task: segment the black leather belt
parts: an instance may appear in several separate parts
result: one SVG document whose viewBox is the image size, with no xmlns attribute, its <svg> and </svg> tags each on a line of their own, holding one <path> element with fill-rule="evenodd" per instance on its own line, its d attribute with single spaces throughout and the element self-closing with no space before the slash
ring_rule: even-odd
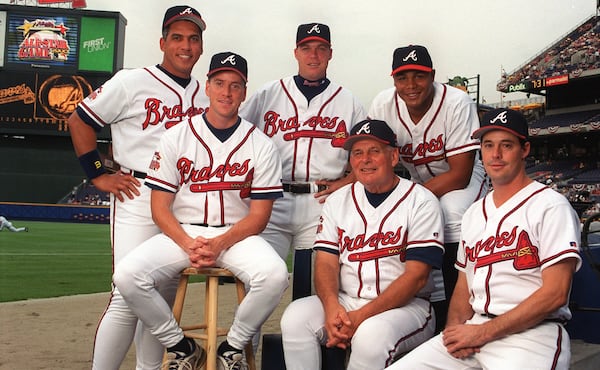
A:
<svg viewBox="0 0 600 370">
<path fill-rule="evenodd" d="M 141 179 L 145 179 L 147 175 L 145 172 L 142 172 L 133 170 L 129 170 L 128 174 L 127 172 L 126 171 L 128 170 L 125 170 L 124 173 L 131 175 L 137 178 Z"/>
<path fill-rule="evenodd" d="M 549 319 L 544 319 L 543 322 L 553 322 L 562 324 L 566 324 L 566 320 L 558 318 L 547 318 Z M 485 313 L 480 314 L 480 315 L 485 317 L 492 318 L 492 319 L 497 317 L 497 315 L 493 314 Z"/>
<path fill-rule="evenodd" d="M 134 172 L 132 173 L 134 177 L 142 179 L 145 179 L 147 175 L 145 172 L 136 171 L 132 171 Z"/>
<path fill-rule="evenodd" d="M 312 183 L 283 183 L 283 192 L 298 193 L 314 193 Z M 319 192 L 323 191 L 327 189 L 327 185 L 317 185 L 317 192 Z"/>
<path fill-rule="evenodd" d="M 198 226 L 207 227 L 219 228 L 227 226 L 228 225 L 223 224 L 217 225 L 210 225 L 206 223 L 191 223 L 190 225 Z"/>
</svg>

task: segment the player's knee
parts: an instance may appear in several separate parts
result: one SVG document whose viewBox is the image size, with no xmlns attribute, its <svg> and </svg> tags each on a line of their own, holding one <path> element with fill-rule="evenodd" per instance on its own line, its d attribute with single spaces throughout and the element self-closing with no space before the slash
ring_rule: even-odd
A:
<svg viewBox="0 0 600 370">
<path fill-rule="evenodd" d="M 299 299 L 290 303 L 282 315 L 280 322 L 281 330 L 283 335 L 297 333 L 305 328 L 307 324 L 308 319 L 307 314 L 312 310 L 308 310 L 304 304 L 303 299 Z"/>
<path fill-rule="evenodd" d="M 128 289 L 128 285 L 131 283 L 131 279 L 128 278 L 128 274 L 126 272 L 119 268 L 115 268 L 112 279 L 113 279 L 113 283 L 121 292 L 125 291 L 125 293 Z"/>
<path fill-rule="evenodd" d="M 136 276 L 136 269 L 133 268 L 131 264 L 123 263 L 119 263 L 115 268 L 113 275 L 113 283 L 119 290 L 123 295 L 127 295 L 130 292 L 136 289 L 138 279 Z"/>
<path fill-rule="evenodd" d="M 388 325 L 383 322 L 379 322 L 372 320 L 365 320 L 357 329 L 352 339 L 352 352 L 355 358 L 365 359 L 365 363 L 379 363 L 385 360 L 386 354 L 393 352 L 393 341 L 383 339 L 395 338 L 399 335 L 395 331 L 394 326 Z M 380 338 L 379 344 L 376 351 L 373 346 L 373 342 L 374 338 Z M 385 348 L 387 344 L 390 348 Z"/>
<path fill-rule="evenodd" d="M 382 323 L 375 324 L 372 320 L 368 320 L 363 321 L 356 330 L 354 335 L 352 339 L 352 348 L 357 347 L 364 348 L 367 352 L 373 344 L 373 338 L 387 338 L 391 330 L 391 326 L 386 325 L 382 325 Z"/>
<path fill-rule="evenodd" d="M 268 262 L 263 264 L 263 267 L 259 273 L 253 279 L 256 283 L 260 282 L 264 285 L 269 286 L 275 288 L 281 288 L 286 289 L 289 283 L 289 274 L 287 268 L 287 266 L 284 261 L 277 258 L 278 259 L 273 259 Z"/>
</svg>

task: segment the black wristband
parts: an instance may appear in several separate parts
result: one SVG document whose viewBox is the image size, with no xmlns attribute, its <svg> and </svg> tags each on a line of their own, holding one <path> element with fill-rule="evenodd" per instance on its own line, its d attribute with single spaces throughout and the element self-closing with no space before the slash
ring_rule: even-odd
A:
<svg viewBox="0 0 600 370">
<path fill-rule="evenodd" d="M 98 150 L 93 150 L 78 157 L 78 158 L 83 169 L 87 177 L 91 180 L 107 172 L 106 169 L 102 163 Z"/>
</svg>

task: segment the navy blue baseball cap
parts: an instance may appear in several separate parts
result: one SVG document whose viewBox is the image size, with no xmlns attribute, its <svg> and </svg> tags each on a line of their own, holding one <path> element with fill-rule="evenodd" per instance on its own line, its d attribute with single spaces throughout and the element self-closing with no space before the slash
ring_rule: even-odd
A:
<svg viewBox="0 0 600 370">
<path fill-rule="evenodd" d="M 189 6 L 185 5 L 181 5 L 177 6 L 174 6 L 168 9 L 165 13 L 163 20 L 162 28 L 163 30 L 171 24 L 177 21 L 184 20 L 190 21 L 194 23 L 199 27 L 201 31 L 205 31 L 206 25 L 199 12 L 195 9 Z"/>
<path fill-rule="evenodd" d="M 296 45 L 297 46 L 305 42 L 314 41 L 318 41 L 323 42 L 329 45 L 331 44 L 330 30 L 328 26 L 324 24 L 320 23 L 310 23 L 299 25 L 297 30 Z"/>
<path fill-rule="evenodd" d="M 476 139 L 479 139 L 486 133 L 493 130 L 502 130 L 512 134 L 523 140 L 527 141 L 529 137 L 528 132 L 528 124 L 524 115 L 514 110 L 507 108 L 496 108 L 484 114 L 481 120 L 481 124 L 480 128 L 474 131 L 472 137 Z"/>
<path fill-rule="evenodd" d="M 392 70 L 391 74 L 392 76 L 404 70 L 415 70 L 427 72 L 431 72 L 433 69 L 432 59 L 428 51 L 424 46 L 416 45 L 409 45 L 409 46 L 397 48 L 394 52 L 393 57 Z"/>
<path fill-rule="evenodd" d="M 216 73 L 223 71 L 232 71 L 238 73 L 242 77 L 245 82 L 247 82 L 247 76 L 248 72 L 247 67 L 247 61 L 241 56 L 235 53 L 231 52 L 222 52 L 214 55 L 211 59 L 209 70 L 206 77 L 210 77 Z"/>
<path fill-rule="evenodd" d="M 396 135 L 386 122 L 381 120 L 376 120 L 368 119 L 360 122 L 351 129 L 350 136 L 345 141 L 343 145 L 344 149 L 351 150 L 353 144 L 360 140 L 371 139 L 393 147 L 397 147 Z"/>
</svg>

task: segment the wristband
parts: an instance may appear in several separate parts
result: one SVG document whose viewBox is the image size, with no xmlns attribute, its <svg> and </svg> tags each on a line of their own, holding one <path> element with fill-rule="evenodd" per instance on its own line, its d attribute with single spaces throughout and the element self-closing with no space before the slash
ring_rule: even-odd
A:
<svg viewBox="0 0 600 370">
<path fill-rule="evenodd" d="M 93 150 L 78 157 L 80 164 L 89 180 L 91 180 L 107 172 L 106 169 L 102 163 L 98 150 Z"/>
</svg>

